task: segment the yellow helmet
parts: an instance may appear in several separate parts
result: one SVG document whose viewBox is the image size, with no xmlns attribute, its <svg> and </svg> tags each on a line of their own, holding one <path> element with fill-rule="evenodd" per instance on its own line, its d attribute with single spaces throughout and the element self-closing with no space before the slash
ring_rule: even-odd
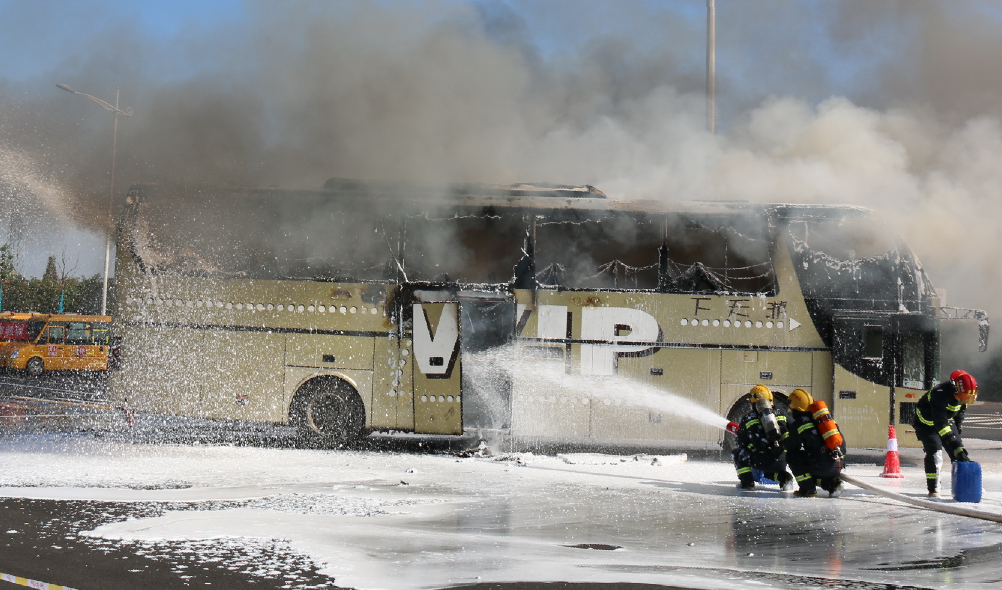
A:
<svg viewBox="0 0 1002 590">
<path fill-rule="evenodd" d="M 798 389 L 793 390 L 789 396 L 789 407 L 794 410 L 806 412 L 808 408 L 814 401 L 810 393 L 809 393 L 803 389 L 798 388 Z"/>
<path fill-rule="evenodd" d="M 773 394 L 767 386 L 759 384 L 753 387 L 749 392 L 750 398 L 748 400 L 754 403 L 760 400 L 758 399 L 764 398 L 772 402 L 773 400 Z"/>
</svg>

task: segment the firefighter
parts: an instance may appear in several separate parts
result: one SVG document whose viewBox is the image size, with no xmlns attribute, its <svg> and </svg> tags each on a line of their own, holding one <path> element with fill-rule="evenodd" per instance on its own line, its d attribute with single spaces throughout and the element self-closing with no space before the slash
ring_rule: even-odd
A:
<svg viewBox="0 0 1002 590">
<path fill-rule="evenodd" d="M 800 487 L 793 494 L 802 497 L 816 497 L 818 485 L 829 493 L 829 497 L 837 497 L 841 494 L 842 485 L 839 477 L 845 450 L 843 445 L 834 449 L 829 449 L 815 423 L 812 414 L 808 409 L 814 401 L 810 393 L 799 388 L 792 391 L 789 397 L 790 414 L 788 428 L 789 435 L 785 441 L 784 446 L 787 452 L 787 462 Z"/>
<path fill-rule="evenodd" d="M 951 375 L 949 380 L 930 389 L 917 403 L 913 425 L 918 439 L 922 442 L 925 453 L 924 465 L 926 474 L 928 494 L 932 497 L 938 496 L 938 474 L 942 463 L 941 450 L 946 450 L 952 462 L 966 462 L 970 460 L 960 438 L 961 426 L 967 405 L 974 403 L 978 392 L 977 384 L 973 376 L 962 370 L 956 370 Z"/>
<path fill-rule="evenodd" d="M 757 469 L 764 472 L 766 476 L 778 482 L 784 492 L 792 489 L 795 481 L 792 475 L 786 470 L 786 455 L 782 444 L 787 436 L 787 417 L 783 412 L 775 410 L 772 405 L 773 395 L 770 389 L 763 385 L 757 385 L 750 390 L 748 399 L 752 404 L 752 410 L 741 419 L 736 437 L 736 447 L 732 452 L 739 481 L 739 488 L 746 490 L 753 490 L 755 486 L 752 470 Z"/>
</svg>

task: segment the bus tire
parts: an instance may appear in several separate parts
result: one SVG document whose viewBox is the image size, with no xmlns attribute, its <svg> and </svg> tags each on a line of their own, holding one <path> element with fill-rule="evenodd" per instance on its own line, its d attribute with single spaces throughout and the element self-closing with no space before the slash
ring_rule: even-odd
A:
<svg viewBox="0 0 1002 590">
<path fill-rule="evenodd" d="M 42 358 L 38 357 L 33 357 L 26 363 L 26 372 L 33 377 L 38 377 L 42 375 L 44 371 L 44 362 Z"/>
<path fill-rule="evenodd" d="M 306 383 L 297 391 L 290 408 L 290 421 L 296 426 L 300 440 L 312 447 L 335 448 L 344 448 L 358 442 L 364 433 L 365 421 L 365 410 L 363 402 L 356 390 L 347 382 L 338 378 L 315 378 Z"/>
</svg>

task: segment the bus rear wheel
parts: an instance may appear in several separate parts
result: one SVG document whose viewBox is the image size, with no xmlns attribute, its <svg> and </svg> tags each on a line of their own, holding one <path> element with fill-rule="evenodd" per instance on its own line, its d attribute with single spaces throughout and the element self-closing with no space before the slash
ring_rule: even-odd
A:
<svg viewBox="0 0 1002 590">
<path fill-rule="evenodd" d="M 753 405 L 749 400 L 749 396 L 745 395 L 734 404 L 727 415 L 727 419 L 731 422 L 740 424 L 743 417 L 753 410 Z M 786 395 L 779 392 L 774 392 L 774 406 L 777 411 L 784 414 L 789 415 L 789 403 Z M 729 455 L 736 447 L 736 435 L 726 431 L 724 437 L 722 444 L 722 451 Z"/>
<path fill-rule="evenodd" d="M 365 423 L 365 409 L 361 398 L 355 389 L 345 381 L 336 378 L 324 379 L 312 379 L 303 385 L 296 394 L 290 412 L 290 417 L 297 428 L 300 439 L 310 446 L 318 446 L 326 448 L 343 448 L 357 442 L 363 435 Z"/>
<path fill-rule="evenodd" d="M 33 377 L 38 377 L 42 375 L 44 371 L 44 362 L 42 358 L 38 357 L 34 357 L 29 359 L 26 365 L 26 372 Z"/>
</svg>

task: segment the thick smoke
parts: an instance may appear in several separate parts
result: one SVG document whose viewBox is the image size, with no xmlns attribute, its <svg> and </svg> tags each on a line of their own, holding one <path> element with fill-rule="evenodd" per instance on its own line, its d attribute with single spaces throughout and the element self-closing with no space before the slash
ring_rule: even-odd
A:
<svg viewBox="0 0 1002 590">
<path fill-rule="evenodd" d="M 122 103 L 136 114 L 119 122 L 118 197 L 131 182 L 163 181 L 315 188 L 332 176 L 429 182 L 489 182 L 544 181 L 594 185 L 618 199 L 744 199 L 763 202 L 854 203 L 876 208 L 916 251 L 936 285 L 948 289 L 950 304 L 984 308 L 1002 318 L 995 296 L 1002 284 L 996 253 L 1001 251 L 1002 192 L 1002 83 L 993 60 L 1002 51 L 1001 16 L 990 2 L 746 2 L 718 1 L 719 135 L 705 132 L 703 85 L 703 6 L 656 8 L 647 4 L 513 3 L 249 3 L 238 23 L 192 26 L 167 39 L 147 36 L 138 22 L 111 17 L 86 48 L 72 47 L 51 71 L 0 79 L 0 205 L 0 220 L 15 228 L 27 223 L 13 202 L 31 201 L 22 211 L 47 210 L 99 233 L 105 228 L 112 117 L 91 102 L 55 89 L 56 81 L 110 100 L 121 85 Z M 11 3 L 12 27 L 30 22 L 36 3 Z"/>
</svg>

